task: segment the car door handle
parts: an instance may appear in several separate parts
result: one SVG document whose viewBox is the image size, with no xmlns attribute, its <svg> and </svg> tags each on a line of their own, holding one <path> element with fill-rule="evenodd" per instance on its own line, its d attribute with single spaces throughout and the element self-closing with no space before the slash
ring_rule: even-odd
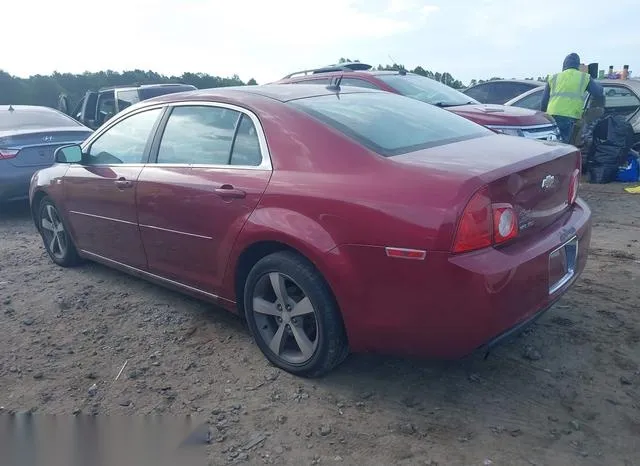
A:
<svg viewBox="0 0 640 466">
<path fill-rule="evenodd" d="M 118 189 L 130 188 L 133 186 L 133 182 L 122 177 L 118 179 L 114 182 Z"/>
<path fill-rule="evenodd" d="M 215 189 L 214 192 L 219 196 L 223 198 L 230 198 L 241 199 L 246 197 L 246 192 L 242 190 L 234 188 L 233 185 L 225 184 L 220 187 Z"/>
</svg>

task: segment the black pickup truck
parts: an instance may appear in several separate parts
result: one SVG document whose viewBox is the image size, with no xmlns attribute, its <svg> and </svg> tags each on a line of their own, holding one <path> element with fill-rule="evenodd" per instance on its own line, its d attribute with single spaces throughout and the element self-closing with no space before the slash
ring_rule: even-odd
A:
<svg viewBox="0 0 640 466">
<path fill-rule="evenodd" d="M 96 91 L 87 91 L 85 95 L 70 112 L 68 97 L 64 95 L 59 96 L 58 109 L 90 128 L 95 130 L 112 117 L 124 109 L 138 102 L 158 96 L 173 93 L 196 90 L 196 86 L 178 83 L 180 84 L 149 84 L 118 86 L 103 88 Z"/>
</svg>

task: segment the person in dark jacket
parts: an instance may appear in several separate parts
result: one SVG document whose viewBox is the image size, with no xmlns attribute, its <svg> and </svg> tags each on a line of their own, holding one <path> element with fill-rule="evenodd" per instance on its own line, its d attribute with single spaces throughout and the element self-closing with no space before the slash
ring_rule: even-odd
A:
<svg viewBox="0 0 640 466">
<path fill-rule="evenodd" d="M 590 75 L 579 70 L 580 64 L 580 57 L 575 53 L 571 53 L 564 59 L 563 71 L 552 76 L 547 81 L 541 103 L 541 110 L 552 116 L 555 120 L 559 128 L 561 140 L 569 144 L 575 124 L 583 117 L 585 93 L 589 93 L 599 101 L 603 101 L 604 95 L 602 86 L 593 79 Z"/>
</svg>

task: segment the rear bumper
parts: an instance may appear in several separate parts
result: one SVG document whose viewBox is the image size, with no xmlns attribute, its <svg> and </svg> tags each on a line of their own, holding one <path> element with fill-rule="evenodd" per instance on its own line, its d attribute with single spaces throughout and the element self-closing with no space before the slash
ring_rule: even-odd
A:
<svg viewBox="0 0 640 466">
<path fill-rule="evenodd" d="M 570 213 L 548 228 L 544 235 L 528 238 L 501 249 L 490 248 L 469 254 L 457 255 L 441 252 L 428 252 L 426 259 L 421 261 L 387 258 L 382 247 L 348 246 L 338 248 L 344 264 L 349 263 L 348 272 L 330 279 L 343 313 L 351 350 L 356 351 L 370 351 L 439 358 L 459 358 L 486 346 L 496 344 L 549 309 L 578 279 L 586 264 L 591 235 L 591 211 L 580 199 Z M 551 292 L 549 254 L 575 235 L 579 244 L 574 273 L 561 287 Z"/>
<path fill-rule="evenodd" d="M 34 173 L 44 167 L 18 167 L 0 162 L 0 202 L 6 202 L 27 200 L 29 196 L 29 192 L 30 180 Z"/>
</svg>

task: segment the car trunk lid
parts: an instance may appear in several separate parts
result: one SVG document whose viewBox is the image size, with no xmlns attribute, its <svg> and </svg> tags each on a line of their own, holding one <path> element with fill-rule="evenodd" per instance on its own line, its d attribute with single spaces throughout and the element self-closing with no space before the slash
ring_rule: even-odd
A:
<svg viewBox="0 0 640 466">
<path fill-rule="evenodd" d="M 507 203 L 512 205 L 517 213 L 520 238 L 543 230 L 563 215 L 569 208 L 569 192 L 572 178 L 579 167 L 581 153 L 574 147 L 563 144 L 530 140 L 513 136 L 495 135 L 455 143 L 393 157 L 394 162 L 414 165 L 434 171 L 446 172 L 455 175 L 455 179 L 460 180 L 461 189 L 467 189 L 460 198 L 466 201 L 482 186 L 488 186 L 492 203 Z M 466 205 L 452 206 L 458 216 Z"/>
<path fill-rule="evenodd" d="M 525 127 L 545 125 L 554 125 L 542 112 L 516 107 L 487 104 L 469 104 L 469 105 L 446 107 L 447 110 L 485 126 L 510 126 Z"/>
<path fill-rule="evenodd" d="M 18 167 L 43 166 L 51 165 L 54 161 L 54 155 L 55 149 L 63 145 L 81 142 L 91 134 L 91 131 L 86 128 L 79 128 L 74 126 L 67 128 L 58 128 L 30 130 L 21 130 L 0 132 L 0 148 L 10 151 L 17 151 L 17 154 L 8 159 L 11 164 Z"/>
</svg>

